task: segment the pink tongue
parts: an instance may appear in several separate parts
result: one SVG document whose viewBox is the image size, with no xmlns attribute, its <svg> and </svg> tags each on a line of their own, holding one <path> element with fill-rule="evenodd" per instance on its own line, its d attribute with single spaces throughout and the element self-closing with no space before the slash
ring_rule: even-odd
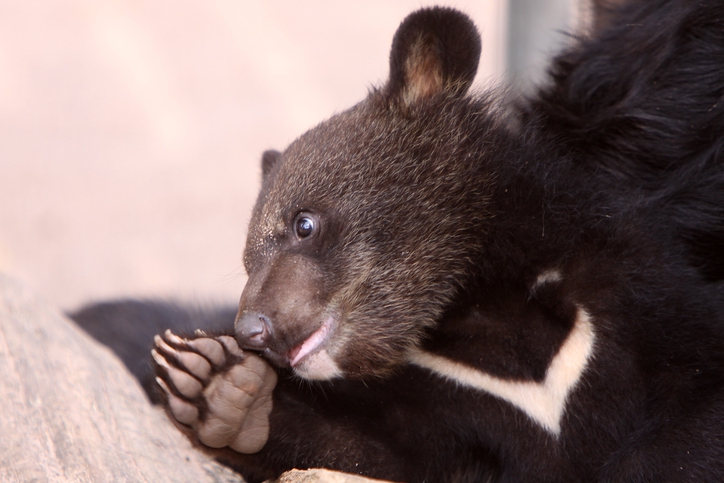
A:
<svg viewBox="0 0 724 483">
<path fill-rule="evenodd" d="M 327 320 L 324 324 L 312 334 L 301 344 L 290 350 L 287 355 L 290 361 L 290 365 L 293 367 L 304 357 L 315 350 L 325 339 L 330 329 L 331 321 Z"/>
<path fill-rule="evenodd" d="M 290 361 L 295 361 L 295 359 L 302 347 L 303 343 L 302 343 L 292 349 L 288 352 L 287 356 Z"/>
</svg>

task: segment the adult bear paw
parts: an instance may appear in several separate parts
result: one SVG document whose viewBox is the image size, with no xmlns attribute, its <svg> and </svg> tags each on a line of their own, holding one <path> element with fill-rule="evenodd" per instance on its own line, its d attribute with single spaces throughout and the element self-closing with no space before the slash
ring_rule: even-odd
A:
<svg viewBox="0 0 724 483">
<path fill-rule="evenodd" d="M 195 434 L 199 441 L 205 445 L 214 448 L 229 447 L 241 453 L 249 454 L 259 451 L 267 441 L 269 433 L 269 417 L 272 407 L 272 393 L 277 381 L 276 372 L 263 360 L 255 354 L 242 351 L 232 336 L 211 337 L 198 331 L 195 339 L 184 339 L 167 330 L 164 335 L 155 337 L 156 348 L 151 351 L 159 376 L 155 379 L 166 394 L 168 412 L 175 421 Z"/>
</svg>

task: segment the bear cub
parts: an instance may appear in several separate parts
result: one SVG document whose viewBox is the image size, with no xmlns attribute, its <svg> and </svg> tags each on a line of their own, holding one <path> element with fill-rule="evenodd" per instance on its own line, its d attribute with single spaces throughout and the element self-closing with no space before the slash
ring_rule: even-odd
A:
<svg viewBox="0 0 724 483">
<path fill-rule="evenodd" d="M 292 468 L 325 467 L 399 482 L 724 481 L 724 1 L 651 0 L 622 7 L 605 29 L 581 39 L 552 63 L 550 83 L 529 99 L 517 100 L 504 93 L 470 93 L 481 50 L 479 33 L 466 15 L 448 8 L 423 8 L 404 19 L 392 42 L 389 79 L 360 103 L 311 129 L 282 152 L 263 153 L 263 185 L 252 215 L 243 261 L 249 274 L 231 335 L 177 335 L 169 331 L 156 337 L 153 352 L 161 394 L 172 420 L 198 445 L 257 482 Z"/>
</svg>

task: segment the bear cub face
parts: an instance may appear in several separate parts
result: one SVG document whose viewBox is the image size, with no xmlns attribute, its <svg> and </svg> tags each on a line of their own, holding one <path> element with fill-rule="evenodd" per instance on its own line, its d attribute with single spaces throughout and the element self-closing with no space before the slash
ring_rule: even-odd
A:
<svg viewBox="0 0 724 483">
<path fill-rule="evenodd" d="M 312 129 L 290 145 L 283 153 L 267 151 L 262 159 L 263 183 L 252 217 L 243 261 L 250 277 L 241 298 L 235 329 L 241 347 L 262 352 L 274 365 L 291 368 L 302 378 L 321 380 L 343 376 L 357 378 L 388 375 L 421 340 L 426 329 L 434 326 L 451 304 L 482 254 L 481 229 L 490 216 L 485 187 L 494 183 L 493 169 L 479 163 L 502 130 L 490 117 L 486 145 L 477 146 L 469 119 L 487 116 L 488 105 L 473 113 L 466 93 L 476 72 L 480 51 L 480 36 L 466 16 L 447 9 L 435 9 L 408 17 L 393 39 L 390 78 L 382 88 L 373 90 L 363 102 Z"/>
</svg>

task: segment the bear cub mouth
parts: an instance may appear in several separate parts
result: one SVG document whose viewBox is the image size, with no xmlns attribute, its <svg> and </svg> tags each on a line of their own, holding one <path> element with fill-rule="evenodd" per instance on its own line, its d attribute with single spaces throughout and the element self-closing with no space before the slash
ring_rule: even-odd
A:
<svg viewBox="0 0 724 483">
<path fill-rule="evenodd" d="M 329 316 L 319 328 L 315 331 L 301 343 L 291 349 L 286 355 L 289 365 L 294 368 L 307 357 L 320 350 L 325 346 L 333 330 L 335 323 L 335 317 Z"/>
</svg>

